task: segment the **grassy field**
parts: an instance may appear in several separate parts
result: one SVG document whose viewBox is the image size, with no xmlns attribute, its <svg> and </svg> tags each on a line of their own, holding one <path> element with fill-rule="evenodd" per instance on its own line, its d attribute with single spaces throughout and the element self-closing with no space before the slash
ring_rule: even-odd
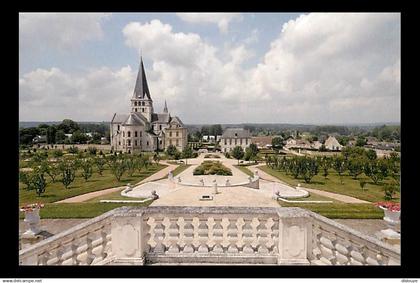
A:
<svg viewBox="0 0 420 283">
<path fill-rule="evenodd" d="M 335 203 L 304 203 L 300 204 L 292 203 L 287 203 L 282 201 L 278 201 L 281 206 L 286 207 L 299 207 L 313 211 L 322 215 L 329 218 L 344 219 L 381 219 L 385 216 L 383 210 L 371 204 L 351 204 L 338 202 L 333 200 Z"/>
<path fill-rule="evenodd" d="M 39 197 L 37 195 L 34 190 L 29 191 L 25 189 L 25 184 L 19 183 L 19 205 L 36 202 L 50 203 L 90 192 L 126 185 L 128 183 L 135 184 L 158 171 L 166 167 L 166 165 L 158 165 L 154 164 L 147 169 L 143 169 L 141 173 L 135 172 L 131 178 L 125 174 L 119 183 L 109 170 L 104 170 L 102 177 L 96 171 L 91 178 L 86 182 L 80 175 L 77 175 L 75 181 L 66 190 L 61 182 L 51 183 L 49 177 L 45 176 L 48 182 L 45 193 Z"/>
<path fill-rule="evenodd" d="M 175 176 L 176 176 L 185 170 L 192 165 L 188 165 L 182 164 L 176 168 L 174 168 L 176 169 L 172 171 L 174 177 Z"/>
<path fill-rule="evenodd" d="M 148 201 L 144 203 L 101 203 L 97 202 L 73 203 L 58 204 L 50 203 L 45 205 L 45 207 L 40 210 L 40 215 L 42 219 L 52 218 L 56 219 L 77 218 L 92 218 L 100 215 L 108 211 L 118 207 L 125 206 L 148 206 L 153 201 Z M 24 214 L 20 212 L 19 216 L 20 220 L 24 218 Z"/>
<path fill-rule="evenodd" d="M 363 179 L 367 182 L 364 190 L 360 189 L 359 180 L 355 180 L 347 174 L 343 176 L 343 185 L 340 181 L 340 178 L 336 172 L 332 170 L 329 171 L 329 175 L 325 178 L 320 175 L 314 176 L 310 183 L 305 183 L 303 179 L 294 179 L 293 176 L 287 175 L 282 171 L 277 171 L 272 169 L 267 166 L 260 166 L 258 168 L 271 175 L 295 187 L 299 183 L 304 187 L 312 188 L 335 193 L 346 195 L 372 202 L 383 201 L 384 194 L 383 189 L 384 183 L 375 184 L 367 177 L 363 174 L 359 175 L 358 179 Z M 398 202 L 400 194 L 398 192 L 393 200 L 394 201 Z M 384 182 L 389 182 L 389 180 L 385 180 Z"/>
<path fill-rule="evenodd" d="M 246 174 L 250 176 L 253 176 L 253 172 L 248 168 L 245 166 L 237 165 L 233 165 L 233 166 L 241 171 Z"/>
</svg>

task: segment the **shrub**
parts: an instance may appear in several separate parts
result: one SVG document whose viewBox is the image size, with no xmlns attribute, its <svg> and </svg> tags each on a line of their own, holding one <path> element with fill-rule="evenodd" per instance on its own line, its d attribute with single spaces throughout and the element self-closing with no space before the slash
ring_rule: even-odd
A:
<svg viewBox="0 0 420 283">
<path fill-rule="evenodd" d="M 79 150 L 78 147 L 74 146 L 72 146 L 68 148 L 68 152 L 74 154 L 78 153 Z"/>
<path fill-rule="evenodd" d="M 204 161 L 203 163 L 194 170 L 193 175 L 218 175 L 231 176 L 232 174 L 231 170 L 223 165 L 221 162 L 217 161 Z"/>
<path fill-rule="evenodd" d="M 95 147 L 88 147 L 88 150 L 89 154 L 94 155 L 96 155 L 97 152 L 97 148 Z"/>
<path fill-rule="evenodd" d="M 52 157 L 58 158 L 63 156 L 63 152 L 60 150 L 53 150 L 52 155 L 54 156 Z"/>
</svg>

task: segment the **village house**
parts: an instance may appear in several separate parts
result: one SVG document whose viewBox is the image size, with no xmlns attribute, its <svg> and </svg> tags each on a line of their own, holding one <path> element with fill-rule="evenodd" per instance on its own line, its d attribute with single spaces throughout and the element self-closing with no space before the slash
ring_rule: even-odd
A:
<svg viewBox="0 0 420 283">
<path fill-rule="evenodd" d="M 326 149 L 333 151 L 341 151 L 343 147 L 337 140 L 334 136 L 329 136 L 325 142 L 324 145 Z"/>
<path fill-rule="evenodd" d="M 250 130 L 246 130 L 243 128 L 226 128 L 221 137 L 220 144 L 222 153 L 223 152 L 227 152 L 231 151 L 234 147 L 239 146 L 240 146 L 245 150 L 251 143 L 251 135 L 249 131 Z"/>
<path fill-rule="evenodd" d="M 258 136 L 256 137 L 252 137 L 250 142 L 256 144 L 258 149 L 271 149 L 272 147 L 272 142 L 273 136 Z"/>
</svg>

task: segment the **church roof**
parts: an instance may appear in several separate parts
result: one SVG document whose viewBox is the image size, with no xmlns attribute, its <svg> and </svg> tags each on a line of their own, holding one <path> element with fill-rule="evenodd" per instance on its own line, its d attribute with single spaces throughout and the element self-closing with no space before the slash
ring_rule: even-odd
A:
<svg viewBox="0 0 420 283">
<path fill-rule="evenodd" d="M 115 114 L 114 117 L 111 122 L 112 123 L 120 124 L 124 122 L 128 117 L 128 115 L 126 114 Z"/>
<path fill-rule="evenodd" d="M 152 123 L 169 123 L 170 117 L 171 116 L 167 113 L 153 113 L 152 116 Z"/>
<path fill-rule="evenodd" d="M 245 130 L 244 128 L 227 128 L 223 133 L 222 138 L 236 138 L 234 137 L 241 138 L 250 138 L 251 136 L 249 130 Z"/>
<path fill-rule="evenodd" d="M 171 117 L 170 123 L 173 123 L 174 122 L 178 124 L 182 127 L 186 127 L 185 126 L 182 122 L 178 116 L 173 116 L 175 117 Z"/>
<path fill-rule="evenodd" d="M 139 98 L 143 99 L 146 98 L 151 99 L 146 77 L 142 57 L 141 60 L 138 74 L 135 87 L 134 89 L 133 98 Z"/>
<path fill-rule="evenodd" d="M 147 120 L 142 116 L 135 113 L 130 113 L 127 118 L 123 123 L 123 125 L 145 125 L 147 122 Z"/>
</svg>

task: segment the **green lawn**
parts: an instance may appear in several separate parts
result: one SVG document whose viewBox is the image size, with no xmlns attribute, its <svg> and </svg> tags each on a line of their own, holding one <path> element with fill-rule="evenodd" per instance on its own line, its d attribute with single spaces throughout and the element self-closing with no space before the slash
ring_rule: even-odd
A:
<svg viewBox="0 0 420 283">
<path fill-rule="evenodd" d="M 108 211 L 118 207 L 125 206 L 148 206 L 153 201 L 148 201 L 144 203 L 100 203 L 98 202 L 94 203 L 90 202 L 82 203 L 74 203 L 56 204 L 50 203 L 45 205 L 45 207 L 40 210 L 40 215 L 42 219 L 51 218 L 58 218 L 62 219 L 67 218 L 92 218 L 100 215 Z M 24 218 L 24 214 L 20 212 L 19 216 L 20 220 Z"/>
<path fill-rule="evenodd" d="M 175 176 L 176 176 L 185 170 L 192 165 L 188 165 L 182 164 L 180 165 L 172 171 L 174 177 Z"/>
<path fill-rule="evenodd" d="M 295 198 L 289 200 L 296 201 L 332 201 L 335 203 L 341 203 L 343 202 L 323 196 L 314 193 L 310 193 L 308 197 L 296 198 Z"/>
<path fill-rule="evenodd" d="M 287 175 L 282 171 L 277 171 L 265 166 L 259 166 L 258 168 L 271 175 L 295 187 L 299 183 L 304 187 L 316 189 L 355 197 L 360 199 L 372 202 L 383 201 L 384 194 L 383 189 L 383 184 L 375 185 L 371 180 L 363 174 L 359 175 L 358 179 L 363 179 L 367 182 L 364 190 L 360 189 L 359 180 L 355 180 L 347 174 L 343 176 L 343 184 L 340 183 L 340 178 L 336 172 L 332 170 L 329 171 L 329 175 L 326 179 L 320 175 L 314 176 L 310 183 L 305 183 L 303 179 L 294 179 L 292 175 Z M 393 201 L 399 201 L 400 194 L 397 192 Z M 391 180 L 386 180 L 383 182 L 388 182 Z"/>
<path fill-rule="evenodd" d="M 104 170 L 102 177 L 96 171 L 91 178 L 87 182 L 81 177 L 79 172 L 75 180 L 66 190 L 61 182 L 51 183 L 49 177 L 46 178 L 48 182 L 45 193 L 39 197 L 37 195 L 34 190 L 29 191 L 25 189 L 25 185 L 19 182 L 19 201 L 20 205 L 35 202 L 50 203 L 71 197 L 91 192 L 125 185 L 128 183 L 135 184 L 158 171 L 166 167 L 166 165 L 158 165 L 154 164 L 147 169 L 143 169 L 141 173 L 135 172 L 131 178 L 125 174 L 124 174 L 119 183 L 115 177 L 111 174 L 109 170 Z"/>
<path fill-rule="evenodd" d="M 335 203 L 304 203 L 300 204 L 292 203 L 287 203 L 282 201 L 278 201 L 281 206 L 286 207 L 299 207 L 310 210 L 316 213 L 318 213 L 326 217 L 336 219 L 380 219 L 384 217 L 384 213 L 383 210 L 371 204 L 354 204 L 342 203 L 333 200 Z"/>
<path fill-rule="evenodd" d="M 237 165 L 232 165 L 244 173 L 250 176 L 253 176 L 254 175 L 252 171 L 246 167 L 245 166 Z"/>
</svg>

